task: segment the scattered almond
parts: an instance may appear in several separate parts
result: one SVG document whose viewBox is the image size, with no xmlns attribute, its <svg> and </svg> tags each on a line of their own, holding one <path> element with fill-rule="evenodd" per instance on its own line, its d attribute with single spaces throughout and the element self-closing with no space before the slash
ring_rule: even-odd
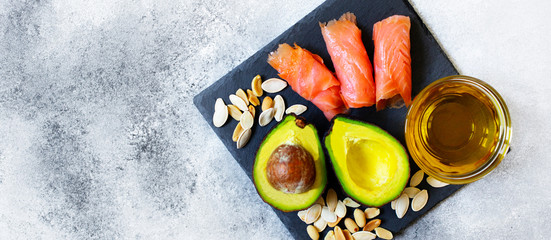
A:
<svg viewBox="0 0 551 240">
<path fill-rule="evenodd" d="M 396 201 L 395 211 L 398 218 L 401 219 L 406 213 L 408 209 L 409 203 L 409 198 L 406 194 L 402 194 Z"/>
<path fill-rule="evenodd" d="M 376 227 L 378 228 L 375 228 L 376 235 L 380 238 L 385 239 L 392 239 L 393 237 L 392 233 L 386 229 L 380 227 Z"/>
<path fill-rule="evenodd" d="M 407 194 L 409 198 L 413 198 L 416 194 L 420 192 L 420 189 L 419 189 L 415 187 L 408 187 L 404 189 L 403 193 Z"/>
<path fill-rule="evenodd" d="M 215 103 L 215 110 L 213 116 L 213 122 L 214 126 L 219 127 L 223 126 L 227 120 L 228 116 L 228 109 L 224 102 L 222 98 L 218 98 Z"/>
<path fill-rule="evenodd" d="M 271 122 L 273 118 L 274 114 L 274 110 L 273 108 L 269 108 L 261 113 L 259 117 L 259 125 L 263 127 L 264 126 L 265 126 Z"/>
<path fill-rule="evenodd" d="M 351 235 L 353 236 L 355 240 L 372 240 L 376 238 L 377 236 L 373 233 L 366 231 L 360 231 L 353 234 Z"/>
<path fill-rule="evenodd" d="M 305 220 L 306 224 L 310 224 L 315 222 L 319 217 L 321 214 L 321 205 L 317 204 L 315 204 L 308 208 L 305 218 Z"/>
<path fill-rule="evenodd" d="M 274 108 L 275 110 L 274 117 L 278 122 L 282 120 L 284 115 L 285 109 L 285 103 L 281 95 L 277 95 L 274 99 Z"/>
<path fill-rule="evenodd" d="M 237 90 L 235 95 L 236 95 L 242 99 L 245 103 L 247 105 L 249 105 L 249 103 L 247 95 L 244 90 L 240 88 L 240 89 Z"/>
<path fill-rule="evenodd" d="M 231 94 L 229 97 L 229 98 L 233 105 L 237 106 L 241 111 L 247 111 L 248 109 L 247 105 L 243 99 L 234 94 Z"/>
<path fill-rule="evenodd" d="M 301 104 L 294 104 L 286 109 L 285 114 L 289 114 L 293 113 L 297 115 L 299 115 L 303 113 L 307 110 L 307 107 Z"/>
<path fill-rule="evenodd" d="M 428 200 L 428 194 L 427 190 L 422 190 L 413 198 L 411 206 L 413 211 L 418 211 L 422 209 L 426 204 Z"/>
<path fill-rule="evenodd" d="M 232 139 L 232 141 L 237 142 L 238 139 L 241 134 L 244 130 L 241 126 L 242 125 L 238 123 L 235 128 L 233 132 Z"/>
<path fill-rule="evenodd" d="M 337 217 L 337 220 L 333 222 L 328 222 L 328 226 L 331 227 L 333 227 L 337 225 L 342 219 L 341 217 Z"/>
<path fill-rule="evenodd" d="M 249 105 L 248 108 L 248 110 L 251 114 L 253 117 L 253 121 L 255 116 L 256 111 L 253 105 Z"/>
<path fill-rule="evenodd" d="M 350 232 L 349 230 L 345 229 L 344 231 L 343 229 L 343 234 L 346 240 L 354 240 L 354 238 Z"/>
<path fill-rule="evenodd" d="M 372 231 L 376 228 L 380 226 L 381 222 L 381 220 L 379 219 L 374 219 L 370 221 L 363 227 L 363 231 L 368 231 L 368 232 Z"/>
<path fill-rule="evenodd" d="M 346 197 L 343 201 L 344 204 L 349 207 L 355 208 L 360 207 L 360 204 L 351 199 L 352 198 Z"/>
<path fill-rule="evenodd" d="M 259 97 L 263 95 L 263 91 L 261 87 L 262 82 L 261 77 L 260 75 L 256 75 L 253 79 L 251 83 L 252 92 L 253 92 L 255 96 Z"/>
<path fill-rule="evenodd" d="M 312 240 L 318 240 L 319 238 L 319 233 L 317 229 L 312 225 L 308 225 L 306 231 L 307 229 L 307 232 L 309 236 Z"/>
<path fill-rule="evenodd" d="M 252 127 L 254 123 L 254 118 L 250 112 L 248 111 L 244 111 L 240 119 L 240 123 L 242 127 L 244 130 L 252 128 Z"/>
<path fill-rule="evenodd" d="M 335 240 L 334 230 L 333 232 L 333 230 L 330 230 L 326 235 L 324 239 L 325 240 Z"/>
<path fill-rule="evenodd" d="M 321 232 L 326 228 L 327 224 L 327 223 L 323 218 L 319 217 L 313 224 L 318 230 L 320 232 Z"/>
<path fill-rule="evenodd" d="M 323 207 L 322 208 L 321 216 L 326 222 L 330 223 L 335 222 L 337 221 L 337 217 L 335 213 L 332 211 L 326 206 L 325 206 Z"/>
<path fill-rule="evenodd" d="M 301 210 L 300 212 L 299 210 L 297 214 L 300 219 L 304 222 L 305 222 L 305 219 L 307 210 Z"/>
<path fill-rule="evenodd" d="M 283 80 L 276 78 L 271 78 L 265 81 L 261 84 L 261 88 L 265 91 L 269 93 L 276 93 L 282 90 L 287 86 L 287 82 Z"/>
<path fill-rule="evenodd" d="M 268 109 L 273 107 L 273 100 L 270 96 L 266 96 L 263 100 L 262 102 L 262 106 L 261 107 L 262 111 L 266 111 Z"/>
<path fill-rule="evenodd" d="M 249 89 L 247 89 L 247 93 L 248 99 L 251 105 L 256 106 L 260 105 L 260 102 L 257 96 Z"/>
<path fill-rule="evenodd" d="M 371 219 L 379 215 L 380 213 L 380 209 L 378 208 L 366 208 L 365 210 L 365 214 L 367 219 Z"/>
<path fill-rule="evenodd" d="M 334 229 L 335 240 L 346 240 L 344 234 L 342 230 L 339 226 L 335 226 Z"/>
<path fill-rule="evenodd" d="M 354 233 L 358 231 L 359 229 L 358 225 L 356 223 L 353 219 L 349 218 L 345 218 L 344 223 L 345 227 L 352 233 Z"/>
<path fill-rule="evenodd" d="M 237 141 L 237 149 L 239 149 L 245 146 L 248 142 L 251 136 L 252 131 L 251 131 L 250 127 L 249 129 L 244 130 L 240 135 Z"/>
<path fill-rule="evenodd" d="M 411 177 L 410 182 L 410 186 L 413 187 L 418 186 L 416 185 L 420 184 L 424 177 L 424 172 L 421 170 L 419 170 Z"/>
<path fill-rule="evenodd" d="M 435 188 L 439 188 L 442 187 L 447 186 L 450 184 L 442 182 L 430 176 L 428 176 L 426 180 L 428 184 Z"/>
<path fill-rule="evenodd" d="M 316 203 L 322 205 L 320 206 L 325 206 L 325 202 L 323 196 L 321 196 L 317 199 Z"/>
<path fill-rule="evenodd" d="M 242 113 L 240 109 L 236 106 L 231 104 L 227 106 L 228 108 L 229 113 L 231 117 L 238 121 L 240 121 L 240 120 Z"/>
<path fill-rule="evenodd" d="M 330 188 L 327 192 L 326 201 L 327 207 L 328 207 L 330 211 L 334 212 L 336 208 L 338 201 L 337 195 L 334 189 Z M 330 220 L 329 222 L 331 222 Z"/>
<path fill-rule="evenodd" d="M 337 205 L 334 212 L 339 217 L 343 217 L 345 216 L 347 212 L 347 208 L 346 207 L 342 201 L 338 200 Z"/>
<path fill-rule="evenodd" d="M 354 218 L 356 222 L 359 227 L 364 227 L 366 223 L 365 213 L 359 209 L 355 209 L 354 212 Z"/>
</svg>

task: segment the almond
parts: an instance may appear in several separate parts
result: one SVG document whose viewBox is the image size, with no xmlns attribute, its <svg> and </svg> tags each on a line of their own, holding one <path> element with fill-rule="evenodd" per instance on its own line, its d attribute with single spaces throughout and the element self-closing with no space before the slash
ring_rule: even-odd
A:
<svg viewBox="0 0 551 240">
<path fill-rule="evenodd" d="M 413 211 L 418 211 L 422 209 L 426 204 L 428 200 L 428 194 L 427 190 L 422 190 L 413 198 L 411 206 Z"/>
<path fill-rule="evenodd" d="M 240 88 L 240 89 L 237 90 L 235 95 L 236 95 L 242 99 L 245 103 L 247 105 L 249 105 L 249 103 L 247 95 L 244 90 Z"/>
<path fill-rule="evenodd" d="M 244 100 L 240 97 L 236 96 L 238 95 L 231 94 L 229 97 L 229 98 L 233 105 L 234 105 L 240 109 L 242 111 L 247 111 L 248 109 L 247 105 Z"/>
<path fill-rule="evenodd" d="M 438 180 L 430 176 L 426 178 L 426 180 L 428 184 L 435 188 L 438 188 L 443 187 L 449 185 L 448 183 L 445 183 Z"/>
<path fill-rule="evenodd" d="M 336 208 L 338 201 L 337 195 L 334 189 L 330 188 L 327 192 L 326 201 L 327 207 L 328 207 L 330 211 L 334 212 Z"/>
<path fill-rule="evenodd" d="M 364 227 L 366 223 L 366 220 L 364 212 L 359 209 L 355 209 L 354 212 L 354 218 L 356 222 L 359 227 Z"/>
<path fill-rule="evenodd" d="M 370 221 L 363 227 L 363 231 L 368 231 L 368 232 L 372 231 L 376 228 L 380 226 L 381 222 L 381 220 L 379 219 L 374 219 Z"/>
<path fill-rule="evenodd" d="M 392 233 L 384 228 L 378 227 L 376 228 L 375 229 L 376 234 L 379 238 L 386 239 L 392 239 L 393 237 Z"/>
<path fill-rule="evenodd" d="M 277 95 L 274 99 L 274 110 L 275 108 L 274 118 L 279 122 L 281 121 L 284 115 L 285 109 L 285 103 L 281 95 Z"/>
<path fill-rule="evenodd" d="M 240 123 L 243 129 L 246 130 L 252 128 L 252 127 L 254 123 L 254 118 L 252 114 L 248 111 L 244 111 L 240 119 Z"/>
<path fill-rule="evenodd" d="M 353 234 L 351 235 L 353 236 L 355 240 L 372 240 L 376 238 L 377 236 L 373 233 L 365 231 L 360 231 Z"/>
<path fill-rule="evenodd" d="M 215 103 L 215 111 L 213 115 L 213 125 L 217 127 L 220 127 L 224 125 L 227 120 L 228 116 L 228 109 L 224 102 L 222 98 L 218 98 Z"/>
<path fill-rule="evenodd" d="M 346 240 L 344 234 L 342 230 L 339 226 L 335 226 L 334 229 L 335 240 Z"/>
<path fill-rule="evenodd" d="M 238 123 L 235 128 L 232 136 L 232 141 L 237 142 L 238 139 L 241 134 L 244 130 L 241 126 L 242 125 Z"/>
<path fill-rule="evenodd" d="M 406 194 L 402 194 L 396 201 L 395 211 L 398 218 L 401 219 L 406 213 L 408 209 L 409 203 L 409 198 Z"/>
<path fill-rule="evenodd" d="M 307 232 L 309 236 L 312 240 L 318 240 L 319 238 L 319 233 L 317 229 L 312 225 L 308 225 L 307 228 Z"/>
<path fill-rule="evenodd" d="M 335 222 L 337 221 L 337 217 L 335 213 L 332 211 L 326 206 L 325 206 L 323 207 L 322 208 L 321 216 L 326 222 L 330 223 Z"/>
<path fill-rule="evenodd" d="M 337 203 L 337 205 L 335 209 L 335 214 L 339 217 L 344 217 L 346 215 L 347 211 L 347 209 L 343 202 L 339 200 Z"/>
<path fill-rule="evenodd" d="M 346 218 L 344 221 L 345 227 L 352 233 L 354 233 L 358 231 L 359 229 L 358 225 L 356 223 L 353 219 L 349 218 Z"/>
<path fill-rule="evenodd" d="M 287 82 L 277 78 L 271 78 L 265 81 L 261 84 L 261 88 L 265 91 L 269 93 L 275 93 L 279 92 L 284 89 L 287 85 Z"/>
<path fill-rule="evenodd" d="M 263 95 L 263 91 L 261 87 L 262 82 L 261 77 L 260 75 L 256 75 L 253 79 L 251 83 L 252 92 L 253 92 L 255 96 L 259 97 Z"/>
<path fill-rule="evenodd" d="M 249 129 L 244 130 L 239 137 L 237 141 L 237 149 L 243 148 L 248 142 L 251 136 L 252 131 L 251 131 L 250 127 Z"/>
<path fill-rule="evenodd" d="M 379 215 L 380 213 L 380 209 L 376 208 L 368 208 L 366 209 L 365 210 L 365 214 L 367 219 L 371 219 Z"/>
<path fill-rule="evenodd" d="M 301 104 L 294 104 L 286 109 L 285 114 L 289 114 L 294 113 L 295 115 L 299 115 L 303 113 L 307 110 L 307 107 Z"/>
<path fill-rule="evenodd" d="M 240 121 L 240 120 L 242 113 L 240 109 L 234 105 L 230 104 L 229 106 L 228 104 L 228 110 L 231 117 L 238 121 Z"/>
<path fill-rule="evenodd" d="M 411 177 L 410 182 L 410 186 L 413 187 L 414 187 L 420 184 L 424 177 L 424 172 L 421 170 L 419 170 Z"/>
<path fill-rule="evenodd" d="M 253 105 L 249 105 L 248 108 L 248 110 L 251 114 L 253 117 L 253 121 L 255 116 L 256 111 Z"/>
<path fill-rule="evenodd" d="M 314 223 L 319 217 L 321 214 L 321 209 L 322 209 L 321 205 L 317 204 L 315 204 L 308 208 L 305 218 L 305 223 L 308 224 Z"/>
<path fill-rule="evenodd" d="M 247 89 L 247 93 L 248 99 L 251 105 L 256 106 L 260 105 L 260 102 L 257 96 L 249 89 Z"/>
<path fill-rule="evenodd" d="M 337 220 L 333 222 L 329 222 L 327 223 L 329 227 L 333 227 L 337 225 L 342 219 L 343 218 L 337 217 Z"/>
<path fill-rule="evenodd" d="M 408 187 L 404 189 L 403 193 L 407 194 L 409 198 L 413 198 L 416 194 L 420 192 L 420 189 L 419 189 L 415 187 Z"/>
<path fill-rule="evenodd" d="M 266 96 L 263 100 L 262 102 L 262 106 L 261 107 L 262 111 L 266 111 L 268 109 L 273 107 L 273 100 L 270 96 Z"/>
<path fill-rule="evenodd" d="M 325 240 L 335 240 L 334 231 L 332 230 L 330 230 L 326 235 L 324 239 Z"/>
<path fill-rule="evenodd" d="M 360 207 L 360 204 L 351 199 L 352 198 L 346 197 L 343 201 L 344 204 L 349 207 L 355 208 Z"/>
<path fill-rule="evenodd" d="M 319 217 L 313 224 L 318 230 L 320 232 L 321 232 L 326 228 L 327 224 L 327 223 L 323 218 Z"/>
<path fill-rule="evenodd" d="M 259 125 L 263 127 L 264 126 L 265 126 L 271 122 L 273 118 L 274 114 L 274 110 L 273 108 L 269 108 L 261 113 L 259 117 Z"/>
</svg>

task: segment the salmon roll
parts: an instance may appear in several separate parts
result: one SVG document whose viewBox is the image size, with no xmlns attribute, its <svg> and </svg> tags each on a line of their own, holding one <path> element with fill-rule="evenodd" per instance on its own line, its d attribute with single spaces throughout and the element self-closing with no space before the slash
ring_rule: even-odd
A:
<svg viewBox="0 0 551 240">
<path fill-rule="evenodd" d="M 292 89 L 302 97 L 316 105 L 324 114 L 328 120 L 332 119 L 336 114 L 345 113 L 347 109 L 340 94 L 340 83 L 330 70 L 325 66 L 321 57 L 306 50 L 297 45 L 293 47 L 288 44 L 280 44 L 278 48 L 275 52 L 271 52 L 268 57 L 268 62 L 274 69 L 278 71 L 280 77 L 288 82 Z"/>
<path fill-rule="evenodd" d="M 377 110 L 381 110 L 388 106 L 395 108 L 399 108 L 405 105 L 408 106 L 411 104 L 411 81 L 412 76 L 411 69 L 410 42 L 410 30 L 411 24 L 408 16 L 394 15 L 374 24 L 373 32 L 374 50 L 374 59 L 376 94 L 376 106 Z"/>
<path fill-rule="evenodd" d="M 369 107 L 375 104 L 375 86 L 373 78 L 373 69 L 361 37 L 361 31 L 356 24 L 356 17 L 353 13 L 347 12 L 340 17 L 339 20 L 332 20 L 327 23 L 320 23 L 321 31 L 329 54 L 333 63 L 337 77 L 340 82 L 340 88 L 341 94 L 346 105 L 351 108 Z"/>
</svg>

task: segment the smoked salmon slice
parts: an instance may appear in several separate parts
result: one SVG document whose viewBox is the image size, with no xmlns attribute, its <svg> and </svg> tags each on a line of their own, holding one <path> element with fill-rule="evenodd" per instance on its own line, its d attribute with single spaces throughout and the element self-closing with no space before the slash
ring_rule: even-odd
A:
<svg viewBox="0 0 551 240">
<path fill-rule="evenodd" d="M 374 24 L 373 32 L 374 50 L 375 83 L 376 87 L 376 106 L 377 110 L 383 109 L 387 106 L 394 107 L 402 107 L 404 103 L 408 107 L 411 102 L 411 68 L 410 45 L 410 30 L 411 24 L 408 16 L 394 15 Z"/>
<path fill-rule="evenodd" d="M 313 54 L 297 45 L 293 47 L 287 44 L 280 44 L 277 50 L 269 54 L 268 59 L 268 63 L 279 72 L 279 76 L 288 82 L 292 89 L 305 99 L 310 101 L 318 107 L 324 114 L 328 120 L 332 119 L 336 114 L 345 113 L 347 110 L 340 94 L 340 83 L 333 74 L 324 64 L 322 59 L 317 55 Z"/>
<path fill-rule="evenodd" d="M 356 24 L 356 16 L 349 12 L 342 15 L 339 20 L 332 20 L 327 23 L 320 23 L 321 31 L 328 51 L 332 59 L 337 77 L 341 84 L 340 91 L 346 106 L 352 108 L 368 107 L 375 104 L 375 87 L 372 66 L 361 38 L 361 31 Z"/>
</svg>

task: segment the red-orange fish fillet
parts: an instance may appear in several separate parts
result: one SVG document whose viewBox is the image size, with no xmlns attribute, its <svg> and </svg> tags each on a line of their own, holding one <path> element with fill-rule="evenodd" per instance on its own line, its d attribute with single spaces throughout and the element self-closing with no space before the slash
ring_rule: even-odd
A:
<svg viewBox="0 0 551 240">
<path fill-rule="evenodd" d="M 377 110 L 381 110 L 388 105 L 392 107 L 400 107 L 404 105 L 409 106 L 411 102 L 411 68 L 410 45 L 410 28 L 411 24 L 408 16 L 395 15 L 375 23 L 373 31 L 374 49 L 375 82 L 376 88 L 376 104 Z"/>
<path fill-rule="evenodd" d="M 344 101 L 347 106 L 353 108 L 367 107 L 375 104 L 375 85 L 373 79 L 373 73 L 372 66 L 361 38 L 361 31 L 356 25 L 356 18 L 354 14 L 348 12 L 342 15 L 339 20 L 334 20 L 330 21 L 326 24 L 320 24 L 322 34 L 326 44 L 327 49 L 332 59 L 337 77 L 341 84 L 341 93 Z"/>
<path fill-rule="evenodd" d="M 287 44 L 280 44 L 277 50 L 269 54 L 268 63 L 279 72 L 279 76 L 288 82 L 294 91 L 304 98 L 310 101 L 318 107 L 325 115 L 328 120 L 337 114 L 346 112 L 347 110 L 340 95 L 340 84 L 332 72 L 328 70 L 320 57 L 296 45 L 296 43 L 294 48 Z"/>
</svg>

